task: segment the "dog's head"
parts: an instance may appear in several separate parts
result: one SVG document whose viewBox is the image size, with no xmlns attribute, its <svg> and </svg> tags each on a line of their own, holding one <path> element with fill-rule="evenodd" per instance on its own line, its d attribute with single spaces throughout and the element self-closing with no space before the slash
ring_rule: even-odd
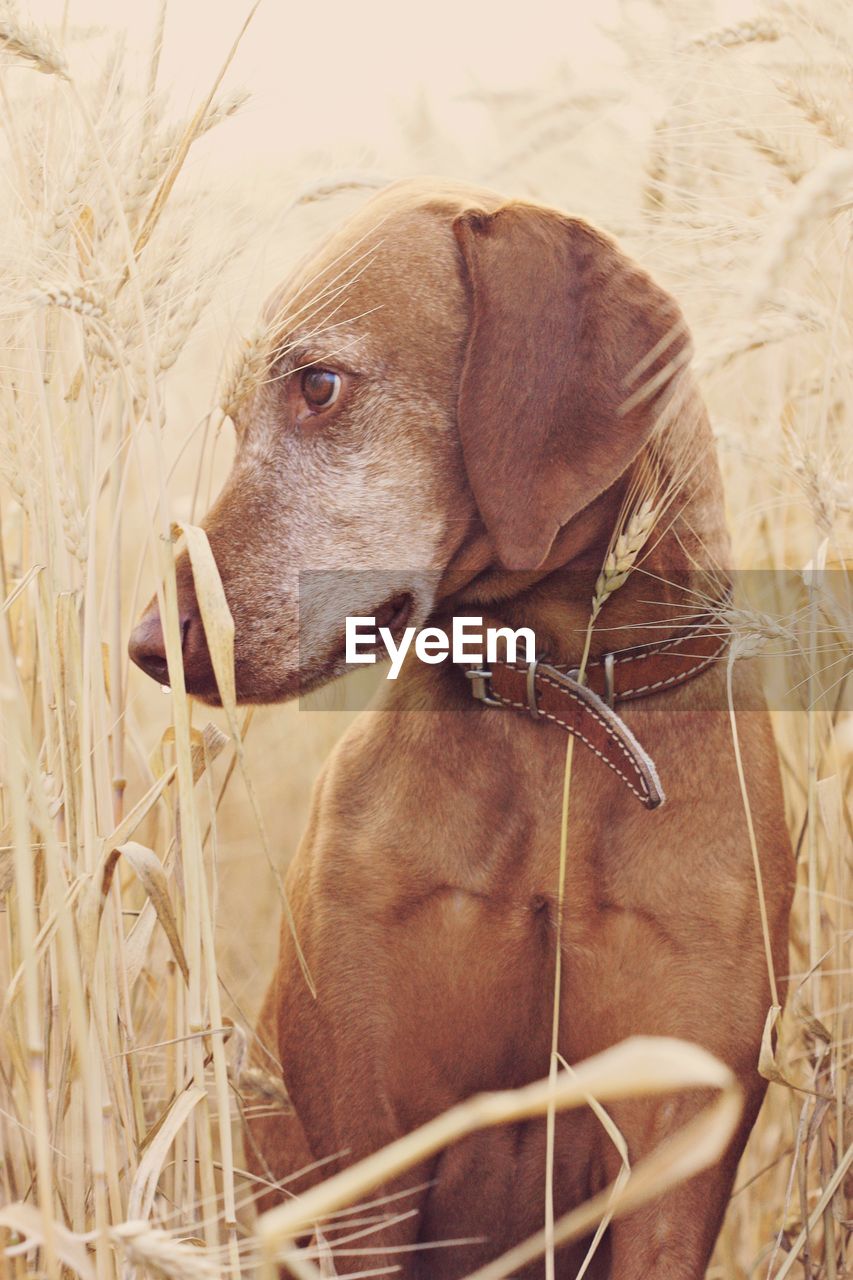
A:
<svg viewBox="0 0 853 1280">
<path fill-rule="evenodd" d="M 689 341 L 676 303 L 608 239 L 585 223 L 539 205 L 502 201 L 482 191 L 404 183 L 382 192 L 303 266 L 267 307 L 268 356 L 263 377 L 236 414 L 237 450 L 230 478 L 204 523 L 235 624 L 237 695 L 245 701 L 277 701 L 316 686 L 344 672 L 344 617 L 368 614 L 393 628 L 424 623 L 436 605 L 445 568 L 466 541 L 486 548 L 486 561 L 513 569 L 536 569 L 546 558 L 558 532 L 625 472 L 648 440 Z M 183 554 L 176 569 L 188 690 L 215 701 L 216 689 L 188 560 Z M 153 601 L 131 637 L 130 656 L 157 681 L 168 678 L 157 604 Z"/>
</svg>

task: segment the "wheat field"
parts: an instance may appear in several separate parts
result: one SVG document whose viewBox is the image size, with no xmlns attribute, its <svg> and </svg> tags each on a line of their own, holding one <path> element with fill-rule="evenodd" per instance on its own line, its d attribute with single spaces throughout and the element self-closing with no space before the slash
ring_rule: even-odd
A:
<svg viewBox="0 0 853 1280">
<path fill-rule="evenodd" d="M 167 6 L 152 14 L 149 54 L 128 61 L 120 32 L 48 27 L 0 4 L 0 202 L 0 996 L 0 1275 L 206 1277 L 255 1273 L 299 1226 L 258 1223 L 252 1206 L 264 1187 L 245 1170 L 241 1119 L 288 1103 L 278 1080 L 250 1062 L 252 1027 L 275 955 L 281 907 L 280 877 L 305 827 L 313 778 L 352 715 L 345 704 L 210 712 L 176 689 L 167 697 L 127 663 L 127 635 L 144 602 L 159 588 L 167 626 L 177 627 L 172 562 L 180 528 L 196 528 L 228 467 L 234 386 L 250 374 L 254 317 L 264 296 L 299 255 L 384 180 L 433 171 L 557 205 L 604 226 L 680 299 L 696 338 L 695 364 L 715 426 L 738 568 L 788 572 L 810 588 L 808 613 L 742 611 L 734 621 L 743 651 L 777 647 L 790 660 L 791 704 L 774 712 L 797 876 L 789 955 L 790 997 L 760 1064 L 772 1085 L 744 1157 L 709 1275 L 714 1280 L 853 1276 L 853 899 L 850 874 L 853 729 L 845 680 L 853 650 L 853 616 L 846 578 L 853 506 L 853 270 L 853 15 L 843 0 L 776 4 L 709 28 L 703 5 L 626 4 L 608 34 L 619 69 L 599 90 L 578 87 L 568 62 L 520 92 L 480 80 L 464 93 L 481 126 L 475 146 L 433 110 L 429 81 L 393 122 L 393 141 L 356 155 L 303 152 L 239 185 L 209 178 L 193 157 L 212 154 L 252 95 L 233 81 L 227 48 L 215 81 L 183 118 L 173 109 L 159 66 Z M 710 1159 L 725 1125 L 726 1074 L 685 1052 L 672 1077 L 720 1091 L 693 1143 L 693 1159 Z M 590 1067 L 584 1086 L 600 1100 L 649 1087 L 658 1067 L 630 1053 Z M 368 1178 L 308 1208 L 333 1241 L 341 1206 L 370 1200 Z M 690 1172 L 684 1153 L 671 1152 L 655 1172 L 658 1182 Z M 502 1118 L 553 1104 L 504 1097 Z M 292 1275 L 334 1274 L 306 1257 L 291 1258 Z M 581 1104 L 566 1084 L 560 1106 Z M 452 1123 L 481 1123 L 476 1110 Z"/>
</svg>

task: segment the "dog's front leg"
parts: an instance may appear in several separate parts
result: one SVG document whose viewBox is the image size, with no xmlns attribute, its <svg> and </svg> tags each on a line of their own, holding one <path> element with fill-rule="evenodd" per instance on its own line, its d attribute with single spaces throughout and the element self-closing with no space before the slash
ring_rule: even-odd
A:
<svg viewBox="0 0 853 1280">
<path fill-rule="evenodd" d="M 371 955 L 370 938 L 358 931 L 347 932 L 338 916 L 339 905 L 320 898 L 324 905 L 317 922 L 310 911 L 301 916 L 301 934 L 317 996 L 312 996 L 300 968 L 288 929 L 283 932 L 277 987 L 278 1042 L 285 1082 L 316 1167 L 308 1182 L 335 1175 L 403 1136 L 406 1128 L 390 1101 L 382 1066 L 388 1056 L 377 1037 L 376 1022 L 384 1004 L 370 976 L 382 973 L 381 957 Z M 334 1265 L 336 1275 L 391 1273 L 403 1280 L 421 1280 L 416 1251 L 432 1166 L 426 1164 L 367 1191 L 358 1200 L 312 1226 L 321 1236 L 325 1266 Z"/>
<path fill-rule="evenodd" d="M 611 1280 L 690 1280 L 703 1280 L 730 1196 L 738 1163 L 766 1088 L 756 1077 L 750 1084 L 744 1114 L 735 1137 L 723 1158 L 714 1167 L 668 1191 L 660 1198 L 611 1224 Z M 695 1116 L 707 1100 L 695 1096 L 684 1100 L 625 1104 L 621 1115 L 613 1114 L 628 1141 L 631 1163 L 635 1164 Z"/>
</svg>

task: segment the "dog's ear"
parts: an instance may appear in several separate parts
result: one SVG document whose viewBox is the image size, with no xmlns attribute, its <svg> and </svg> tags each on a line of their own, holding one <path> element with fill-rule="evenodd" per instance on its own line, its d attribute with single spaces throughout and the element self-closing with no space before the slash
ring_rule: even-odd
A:
<svg viewBox="0 0 853 1280">
<path fill-rule="evenodd" d="M 467 473 L 476 503 L 502 563 L 510 568 L 537 568 L 546 558 L 559 529 L 621 475 L 650 436 L 676 373 L 689 358 L 689 338 L 678 305 L 606 237 L 583 222 L 538 206 L 512 203 L 490 214 L 470 210 L 454 219 L 454 230 L 464 261 L 470 297 L 471 324 L 460 384 L 458 422 Z"/>
</svg>

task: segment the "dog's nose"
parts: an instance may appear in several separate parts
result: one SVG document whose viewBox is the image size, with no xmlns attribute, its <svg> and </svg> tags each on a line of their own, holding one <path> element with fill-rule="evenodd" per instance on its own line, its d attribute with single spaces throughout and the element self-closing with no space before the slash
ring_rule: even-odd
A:
<svg viewBox="0 0 853 1280">
<path fill-rule="evenodd" d="M 155 601 L 134 629 L 129 640 L 129 655 L 134 663 L 153 679 L 162 684 L 168 684 L 169 680 L 165 643 L 158 606 Z M 185 660 L 191 644 L 191 634 L 193 630 L 193 618 L 182 613 L 180 617 L 182 649 Z M 195 629 L 203 633 L 199 618 Z"/>
<path fill-rule="evenodd" d="M 215 698 L 217 688 L 200 611 L 187 562 L 180 558 L 176 567 L 177 576 L 179 619 L 185 691 L 194 696 Z M 128 647 L 129 655 L 133 662 L 160 685 L 170 684 L 164 634 L 156 598 L 151 601 L 131 634 Z"/>
<path fill-rule="evenodd" d="M 163 631 L 158 607 L 155 603 L 144 615 L 132 632 L 129 642 L 128 651 L 133 662 L 152 678 L 162 684 L 168 683 L 168 668 Z"/>
</svg>

